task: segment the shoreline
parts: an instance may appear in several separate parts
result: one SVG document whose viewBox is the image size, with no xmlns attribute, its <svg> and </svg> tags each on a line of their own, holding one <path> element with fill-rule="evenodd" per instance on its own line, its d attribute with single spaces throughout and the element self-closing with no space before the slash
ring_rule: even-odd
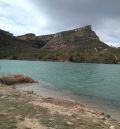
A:
<svg viewBox="0 0 120 129">
<path fill-rule="evenodd" d="M 52 129 L 50 128 L 59 129 L 64 129 L 62 128 L 71 129 L 87 129 L 85 128 L 94 129 L 92 128 L 101 129 L 107 129 L 105 128 L 112 129 L 119 129 L 120 125 L 117 121 L 112 119 L 108 114 L 101 112 L 99 112 L 91 108 L 90 108 L 83 104 L 79 102 L 61 99 L 57 98 L 49 97 L 45 97 L 30 91 L 25 91 L 11 87 L 5 86 L 4 87 L 0 87 L 0 99 L 1 113 L 3 113 L 5 117 L 14 117 L 15 120 L 16 118 L 16 128 L 19 129 L 29 128 L 34 129 Z M 2 118 L 4 117 L 0 118 L 0 119 L 4 119 Z M 7 124 L 3 125 L 4 126 Z"/>
<path fill-rule="evenodd" d="M 61 60 L 41 60 L 37 59 L 39 60 L 35 59 L 12 59 L 8 58 L 4 59 L 5 58 L 1 59 L 0 60 L 5 60 L 18 61 L 35 61 L 48 62 L 52 62 L 65 63 L 74 63 L 87 64 L 102 64 L 106 65 L 104 64 L 109 65 L 119 65 L 120 63 L 111 63 L 97 62 L 77 62 L 73 61 Z"/>
<path fill-rule="evenodd" d="M 99 100 L 95 100 L 91 101 L 89 98 L 89 100 L 86 98 L 82 96 L 81 97 L 74 95 L 70 92 L 66 91 L 68 92 L 64 91 L 66 92 L 63 91 L 62 93 L 62 91 L 60 92 L 56 90 L 54 90 L 47 88 L 38 86 L 38 84 L 21 84 L 23 85 L 19 84 L 21 85 L 16 85 L 16 88 L 19 90 L 28 91 L 32 91 L 39 95 L 43 96 L 44 97 L 48 97 L 64 100 L 69 100 L 67 101 L 82 103 L 82 104 L 87 106 L 88 107 L 93 109 L 94 110 L 107 113 L 107 114 L 111 114 L 109 115 L 114 119 L 115 119 L 120 122 L 120 112 L 117 111 L 111 108 L 107 105 L 100 102 L 97 101 Z"/>
</svg>

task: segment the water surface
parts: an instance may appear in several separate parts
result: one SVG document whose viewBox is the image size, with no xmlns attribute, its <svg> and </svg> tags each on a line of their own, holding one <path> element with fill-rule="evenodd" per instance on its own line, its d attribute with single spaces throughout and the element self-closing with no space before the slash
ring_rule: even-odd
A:
<svg viewBox="0 0 120 129">
<path fill-rule="evenodd" d="M 0 76 L 2 76 L 10 74 L 23 74 L 31 76 L 34 79 L 39 81 L 39 87 L 42 87 L 61 92 L 68 93 L 77 97 L 87 102 L 88 103 L 93 103 L 98 106 L 103 108 L 112 114 L 119 116 L 120 116 L 120 65 L 108 64 L 93 64 L 75 63 L 71 63 L 65 62 L 67 63 L 57 62 L 50 62 L 38 61 L 34 61 L 4 60 L 0 60 Z"/>
</svg>

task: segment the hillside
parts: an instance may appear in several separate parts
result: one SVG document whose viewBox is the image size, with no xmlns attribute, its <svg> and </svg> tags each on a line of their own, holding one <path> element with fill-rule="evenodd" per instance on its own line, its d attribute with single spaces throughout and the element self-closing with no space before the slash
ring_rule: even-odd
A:
<svg viewBox="0 0 120 129">
<path fill-rule="evenodd" d="M 71 30 L 61 32 L 54 34 L 39 36 L 34 35 L 36 34 L 27 34 L 20 36 L 15 37 L 14 35 L 2 30 L 0 30 L 0 58 L 18 59 L 37 60 L 54 60 L 65 61 L 80 62 L 101 63 L 119 63 L 120 61 L 120 51 L 107 45 L 101 41 L 94 31 L 92 29 L 90 25 L 87 26 Z"/>
<path fill-rule="evenodd" d="M 25 54 L 26 53 L 31 53 L 32 51 L 36 51 L 36 49 L 41 48 L 43 45 L 44 47 L 44 42 L 40 40 L 32 40 L 30 41 L 24 40 L 17 38 L 10 33 L 3 30 L 0 30 L 0 58 L 11 58 L 15 59 L 20 57 L 18 56 L 23 53 Z"/>
</svg>

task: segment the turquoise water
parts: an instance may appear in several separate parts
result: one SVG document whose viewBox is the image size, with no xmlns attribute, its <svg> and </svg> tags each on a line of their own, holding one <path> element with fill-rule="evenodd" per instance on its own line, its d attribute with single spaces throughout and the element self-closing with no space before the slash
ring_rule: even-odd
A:
<svg viewBox="0 0 120 129">
<path fill-rule="evenodd" d="M 75 95 L 78 97 L 82 98 L 91 102 L 94 102 L 104 104 L 110 107 L 115 110 L 119 111 L 120 113 L 120 65 L 104 64 L 94 64 L 74 63 L 51 62 L 37 61 L 25 61 L 5 60 L 0 60 L 0 76 L 16 73 L 15 74 L 21 73 L 19 74 L 25 74 L 30 76 L 39 81 L 42 86 L 48 88 L 60 91 L 70 91 L 70 93 Z"/>
</svg>

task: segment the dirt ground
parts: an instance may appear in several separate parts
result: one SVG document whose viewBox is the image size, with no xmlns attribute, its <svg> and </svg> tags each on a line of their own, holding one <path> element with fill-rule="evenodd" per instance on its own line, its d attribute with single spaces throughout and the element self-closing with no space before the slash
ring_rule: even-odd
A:
<svg viewBox="0 0 120 129">
<path fill-rule="evenodd" d="M 57 99 L 49 97 L 46 98 L 36 94 L 36 93 L 29 91 L 22 91 L 6 86 L 0 86 L 0 129 L 120 129 L 120 123 L 117 122 L 117 120 L 113 120 L 109 115 L 101 112 L 97 112 L 80 103 L 66 100 Z"/>
</svg>

